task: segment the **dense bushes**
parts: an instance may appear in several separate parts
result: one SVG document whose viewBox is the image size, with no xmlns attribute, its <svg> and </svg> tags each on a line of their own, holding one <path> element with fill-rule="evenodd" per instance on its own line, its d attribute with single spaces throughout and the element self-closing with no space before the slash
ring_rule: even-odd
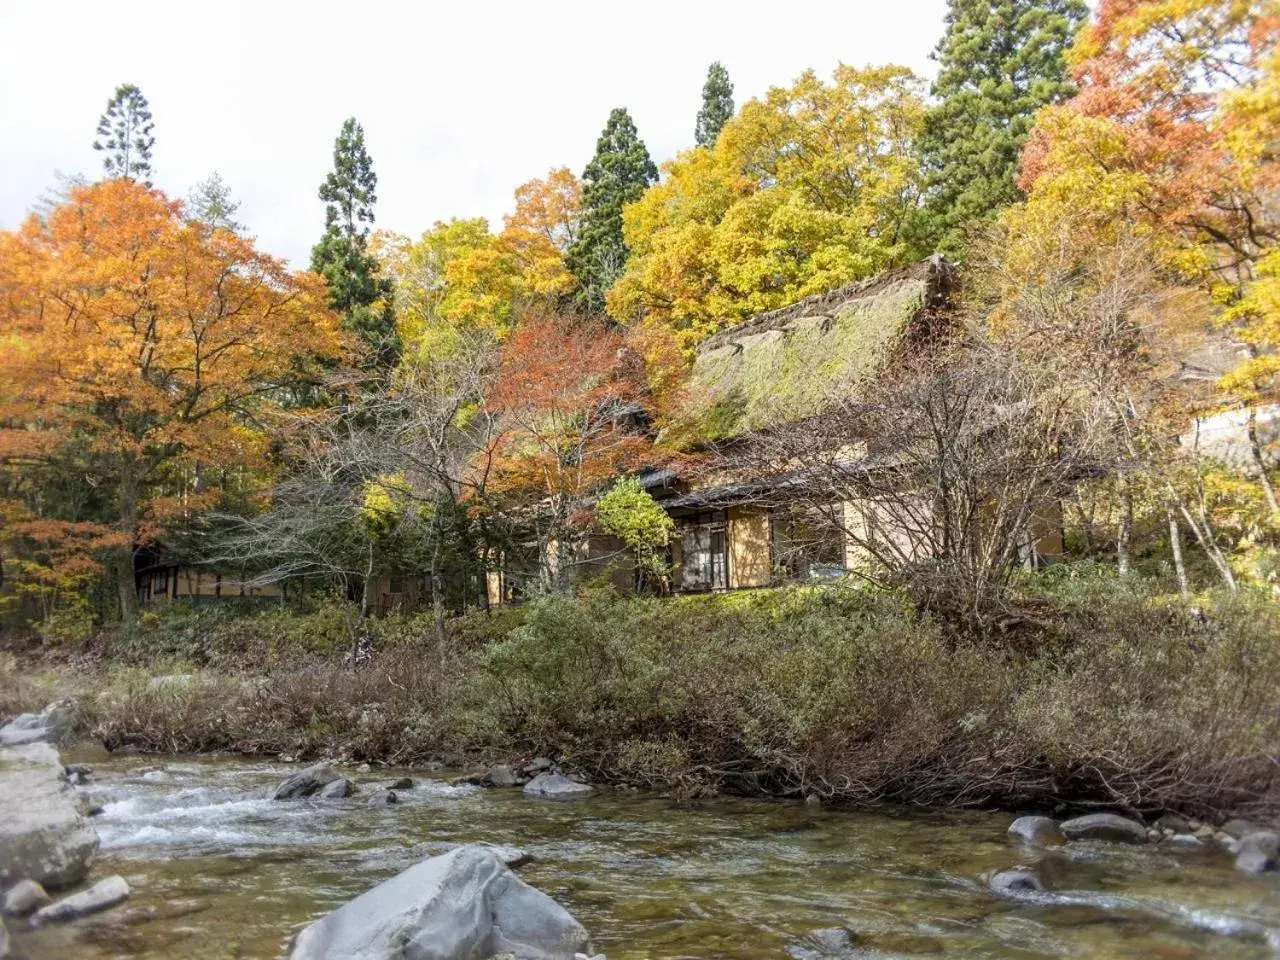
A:
<svg viewBox="0 0 1280 960">
<path fill-rule="evenodd" d="M 280 612 L 195 620 L 216 625 L 210 634 L 186 633 L 219 669 L 198 672 L 193 680 L 157 684 L 138 669 L 99 665 L 78 681 L 105 689 L 86 708 L 109 743 L 172 751 L 224 749 L 413 762 L 549 753 L 593 776 L 672 788 L 685 796 L 717 790 L 794 796 L 813 793 L 832 800 L 1018 806 L 1065 802 L 1198 812 L 1280 809 L 1280 785 L 1271 760 L 1280 744 L 1275 678 L 1280 675 L 1280 608 L 1265 595 L 1209 596 L 1196 608 L 1087 568 L 1066 569 L 1023 586 L 1026 621 L 1003 643 L 971 643 L 946 635 L 893 594 L 836 588 L 765 592 L 713 598 L 623 599 L 601 590 L 458 623 L 444 664 L 431 657 L 429 628 L 410 619 L 380 621 L 373 664 L 351 671 L 324 637 L 322 612 L 287 620 Z M 246 658 L 250 670 L 228 670 L 246 639 L 279 626 L 275 644 L 293 654 Z M 0 709 L 21 705 L 12 671 L 0 684 Z M 129 649 L 169 649 L 173 623 Z M 23 682 L 31 699 L 49 696 L 28 674 Z"/>
</svg>

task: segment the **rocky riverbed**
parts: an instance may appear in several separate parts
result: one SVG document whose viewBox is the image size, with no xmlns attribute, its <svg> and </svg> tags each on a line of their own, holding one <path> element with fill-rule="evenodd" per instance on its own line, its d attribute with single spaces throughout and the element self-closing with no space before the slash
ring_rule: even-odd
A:
<svg viewBox="0 0 1280 960">
<path fill-rule="evenodd" d="M 63 751 L 63 760 L 93 767 L 80 791 L 103 812 L 90 819 L 102 843 L 86 882 L 120 876 L 131 890 L 127 902 L 71 923 L 14 926 L 12 956 L 31 958 L 274 958 L 306 925 L 429 857 L 470 841 L 517 847 L 520 879 L 562 905 L 588 932 L 595 950 L 619 958 L 868 958 L 945 957 L 1272 958 L 1280 945 L 1280 874 L 1243 874 L 1211 834 L 1197 843 L 1173 840 L 1152 824 L 1159 839 L 1097 835 L 1064 843 L 1010 837 L 1011 816 L 964 813 L 844 812 L 800 805 L 725 799 L 688 808 L 654 795 L 609 791 L 557 803 L 517 789 L 455 784 L 445 771 L 336 768 L 356 789 L 350 796 L 272 800 L 272 795 L 300 765 L 211 758 L 161 759 Z M 368 803 L 398 780 L 396 804 Z M 1020 869 L 1029 880 L 1006 884 L 999 875 Z"/>
</svg>

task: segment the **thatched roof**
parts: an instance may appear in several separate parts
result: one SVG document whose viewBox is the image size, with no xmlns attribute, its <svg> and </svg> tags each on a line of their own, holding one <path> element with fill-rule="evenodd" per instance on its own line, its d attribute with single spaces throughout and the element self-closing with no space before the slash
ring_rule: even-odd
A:
<svg viewBox="0 0 1280 960">
<path fill-rule="evenodd" d="M 926 261 L 891 271 L 763 314 L 711 336 L 698 347 L 693 376 L 696 391 L 708 408 L 712 439 L 726 439 L 748 431 L 794 422 L 819 413 L 833 395 L 857 395 L 889 363 L 898 345 L 920 331 L 934 311 L 944 304 L 953 285 L 954 268 L 936 255 Z"/>
</svg>

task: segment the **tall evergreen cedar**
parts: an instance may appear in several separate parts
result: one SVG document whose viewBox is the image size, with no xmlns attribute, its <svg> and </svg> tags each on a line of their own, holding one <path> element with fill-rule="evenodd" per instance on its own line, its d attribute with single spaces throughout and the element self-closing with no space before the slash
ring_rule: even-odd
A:
<svg viewBox="0 0 1280 960">
<path fill-rule="evenodd" d="M 368 253 L 369 224 L 373 223 L 377 178 L 364 143 L 363 128 L 354 118 L 347 118 L 335 142 L 334 168 L 319 188 L 319 196 L 326 204 L 326 233 L 312 249 L 312 269 L 326 279 L 331 307 L 342 316 L 345 327 L 359 335 L 371 349 L 371 359 L 378 367 L 394 364 L 400 348 L 390 304 L 390 282 L 379 276 L 377 260 Z"/>
<path fill-rule="evenodd" d="M 95 150 L 105 152 L 103 164 L 107 177 L 139 180 L 150 187 L 151 165 L 151 153 L 155 140 L 152 134 L 154 126 L 148 102 L 137 86 L 123 83 L 116 89 L 99 120 L 93 146 Z"/>
<path fill-rule="evenodd" d="M 710 148 L 714 145 L 724 125 L 734 114 L 733 87 L 726 69 L 718 61 L 711 64 L 703 90 L 703 101 L 697 117 L 695 137 L 698 146 Z"/>
<path fill-rule="evenodd" d="M 622 207 L 637 200 L 658 177 L 658 172 L 626 108 L 614 108 L 597 143 L 596 155 L 585 168 L 581 223 L 578 237 L 567 253 L 566 262 L 579 284 L 579 302 L 590 311 L 603 310 L 604 294 L 621 273 L 629 252 L 623 240 Z"/>
<path fill-rule="evenodd" d="M 1067 75 L 1063 54 L 1088 13 L 1084 0 L 949 0 L 946 30 L 933 55 L 940 67 L 932 92 L 939 102 L 927 114 L 920 142 L 929 193 L 926 212 L 926 231 L 938 250 L 952 255 L 963 252 L 966 225 L 991 217 L 998 209 L 1021 198 L 1015 183 L 1019 156 L 1037 108 L 1069 97 L 1075 91 Z"/>
</svg>

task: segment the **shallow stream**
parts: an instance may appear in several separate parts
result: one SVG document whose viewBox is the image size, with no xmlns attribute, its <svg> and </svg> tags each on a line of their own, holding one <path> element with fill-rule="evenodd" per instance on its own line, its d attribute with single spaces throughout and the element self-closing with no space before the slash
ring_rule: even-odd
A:
<svg viewBox="0 0 1280 960">
<path fill-rule="evenodd" d="M 30 960 L 104 960 L 108 958 L 272 958 L 281 955 L 287 937 L 305 923 L 429 854 L 466 840 L 521 846 L 536 858 L 519 874 L 559 901 L 584 924 L 608 958 L 819 958 L 809 935 L 822 928 L 845 927 L 856 958 L 1138 958 L 1239 960 L 1280 957 L 1280 879 L 1240 877 L 1224 854 L 1206 849 L 1077 845 L 1040 855 L 1050 894 L 1019 902 L 997 899 L 985 890 L 982 875 L 1037 859 L 1006 842 L 1006 815 L 964 813 L 846 812 L 728 799 L 685 808 L 653 795 L 611 791 L 591 800 L 562 803 L 528 801 L 517 791 L 455 787 L 412 771 L 388 770 L 353 779 L 367 782 L 363 795 L 344 800 L 271 802 L 266 794 L 297 766 L 233 760 L 77 757 L 66 753 L 63 760 L 89 759 L 95 771 L 88 790 L 105 811 L 94 820 L 103 842 L 93 878 L 120 872 L 135 892 L 127 905 L 79 924 L 20 936 L 15 956 Z M 398 806 L 374 809 L 365 802 L 371 788 L 401 775 L 415 777 Z"/>
</svg>

